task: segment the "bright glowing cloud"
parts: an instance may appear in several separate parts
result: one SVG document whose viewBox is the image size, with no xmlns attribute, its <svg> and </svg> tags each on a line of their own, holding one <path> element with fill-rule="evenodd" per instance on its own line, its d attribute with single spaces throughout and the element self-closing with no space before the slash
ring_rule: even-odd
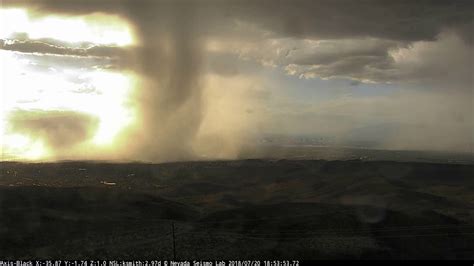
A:
<svg viewBox="0 0 474 266">
<path fill-rule="evenodd" d="M 54 150 L 48 149 L 44 139 L 30 135 L 25 135 L 17 129 L 12 129 L 9 115 L 19 110 L 31 112 L 54 111 L 72 111 L 87 114 L 98 119 L 99 123 L 91 139 L 86 140 L 88 147 L 99 148 L 109 146 L 114 142 L 116 136 L 133 121 L 133 113 L 127 102 L 129 95 L 134 87 L 134 78 L 132 74 L 113 72 L 101 69 L 83 68 L 76 67 L 55 69 L 49 68 L 43 71 L 34 71 L 30 67 L 37 63 L 33 60 L 25 60 L 21 55 L 8 51 L 0 51 L 1 68 L 0 69 L 2 109 L 0 119 L 1 150 L 3 159 L 23 159 L 30 160 L 47 159 L 54 155 Z M 75 153 L 70 149 L 71 154 Z"/>
<path fill-rule="evenodd" d="M 19 134 L 2 134 L 0 150 L 4 159 L 11 159 L 34 160 L 43 159 L 47 158 L 49 154 L 43 143 L 40 141 L 34 140 L 26 136 Z"/>
<path fill-rule="evenodd" d="M 91 139 L 86 140 L 85 146 L 98 148 L 111 145 L 117 136 L 133 119 L 133 114 L 127 103 L 134 79 L 131 74 L 114 72 L 92 67 L 85 67 L 80 64 L 67 66 L 56 66 L 53 60 L 38 60 L 45 56 L 40 53 L 34 56 L 24 56 L 23 54 L 10 51 L 0 50 L 1 111 L 0 116 L 0 149 L 3 159 L 18 159 L 35 160 L 53 158 L 56 151 L 48 146 L 48 140 L 28 133 L 28 130 L 15 128 L 10 120 L 12 114 L 19 111 L 48 115 L 48 111 L 71 112 L 81 113 L 96 118 L 99 123 Z M 118 16 L 101 13 L 77 16 L 49 16 L 35 17 L 25 9 L 0 9 L 0 39 L 18 38 L 22 36 L 31 40 L 52 39 L 74 45 L 84 43 L 99 45 L 128 46 L 133 44 L 133 35 L 127 22 Z M 23 127 L 28 126 L 28 122 L 20 124 Z M 38 121 L 47 123 L 51 120 Z M 70 150 L 72 156 L 74 151 Z"/>
<path fill-rule="evenodd" d="M 109 45 L 125 46 L 133 44 L 133 35 L 125 20 L 117 16 L 100 13 L 96 13 L 88 15 L 70 17 L 60 16 L 49 16 L 38 18 L 32 18 L 26 10 L 22 9 L 0 9 L 0 39 L 6 39 L 11 37 L 16 33 L 26 33 L 30 39 L 52 38 L 58 40 L 71 43 L 88 42 L 96 44 Z"/>
</svg>

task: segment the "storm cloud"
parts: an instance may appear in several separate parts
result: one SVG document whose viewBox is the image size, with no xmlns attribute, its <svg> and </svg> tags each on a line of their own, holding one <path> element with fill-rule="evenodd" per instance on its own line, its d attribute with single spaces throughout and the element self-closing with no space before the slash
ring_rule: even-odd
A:
<svg viewBox="0 0 474 266">
<path fill-rule="evenodd" d="M 17 111 L 10 114 L 9 121 L 11 126 L 10 130 L 30 136 L 34 139 L 39 138 L 47 144 L 50 148 L 57 149 L 68 149 L 89 139 L 93 134 L 98 124 L 97 119 L 89 115 L 70 111 L 36 111 Z"/>
<path fill-rule="evenodd" d="M 117 14 L 131 23 L 139 43 L 128 52 L 111 47 L 70 48 L 51 43 L 35 41 L 3 41 L 2 48 L 31 54 L 35 52 L 60 55 L 118 57 L 129 68 L 137 72 L 142 78 L 139 88 L 133 97 L 139 113 L 137 126 L 130 134 L 130 148 L 136 158 L 154 160 L 177 160 L 194 158 L 197 148 L 212 142 L 212 138 L 203 142 L 200 134 L 207 125 L 226 122 L 226 118 L 216 116 L 215 111 L 232 116 L 236 113 L 258 114 L 253 110 L 266 109 L 249 105 L 249 97 L 243 97 L 237 107 L 229 103 L 219 111 L 206 97 L 217 92 L 204 86 L 208 80 L 205 67 L 212 53 L 229 58 L 236 55 L 239 60 L 255 61 L 265 67 L 281 68 L 286 74 L 306 79 L 348 79 L 352 82 L 374 84 L 396 83 L 413 90 L 455 90 L 467 97 L 472 97 L 473 1 L 430 1 L 324 0 L 286 0 L 276 1 L 264 0 L 196 1 L 106 0 L 92 1 L 64 0 L 15 1 L 4 0 L 4 6 L 23 6 L 38 14 L 59 13 L 73 15 L 101 12 Z M 226 60 L 209 63 L 215 72 L 232 79 L 240 73 Z M 351 128 L 351 124 L 332 118 L 318 118 L 318 125 L 330 124 L 332 128 Z M 463 138 L 472 134 L 472 115 L 465 120 L 467 127 L 462 126 Z M 252 119 L 242 119 L 233 120 L 246 125 L 241 128 L 258 128 Z M 239 138 L 234 134 L 228 134 L 226 138 Z M 437 105 L 429 105 L 435 114 Z"/>
</svg>

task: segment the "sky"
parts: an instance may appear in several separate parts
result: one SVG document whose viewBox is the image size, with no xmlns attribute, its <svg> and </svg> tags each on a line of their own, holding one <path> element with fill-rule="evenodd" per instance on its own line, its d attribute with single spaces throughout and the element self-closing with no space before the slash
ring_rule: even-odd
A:
<svg viewBox="0 0 474 266">
<path fill-rule="evenodd" d="M 257 145 L 267 135 L 308 136 L 331 140 L 341 145 L 355 141 L 371 142 L 376 148 L 395 150 L 428 150 L 472 153 L 474 135 L 473 98 L 473 1 L 337 0 L 252 0 L 200 0 L 136 0 L 3 0 L 0 9 L 0 75 L 2 110 L 0 120 L 2 159 L 39 160 L 87 159 L 164 161 L 191 160 L 197 158 L 229 159 L 238 158 L 245 146 Z"/>
</svg>

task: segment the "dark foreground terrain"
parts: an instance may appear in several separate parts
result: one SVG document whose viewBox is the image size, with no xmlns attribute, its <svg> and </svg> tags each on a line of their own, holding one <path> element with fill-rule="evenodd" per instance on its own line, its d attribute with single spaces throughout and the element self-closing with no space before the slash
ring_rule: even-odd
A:
<svg viewBox="0 0 474 266">
<path fill-rule="evenodd" d="M 195 162 L 159 164 L 120 164 L 89 162 L 74 162 L 31 164 L 0 162 L 0 257 L 5 259 L 54 258 L 72 259 L 89 258 L 100 259 L 173 258 L 173 225 L 176 259 L 282 258 L 289 259 L 368 259 L 385 258 L 474 259 L 474 165 L 370 161 L 276 160 L 245 160 L 238 161 Z"/>
</svg>

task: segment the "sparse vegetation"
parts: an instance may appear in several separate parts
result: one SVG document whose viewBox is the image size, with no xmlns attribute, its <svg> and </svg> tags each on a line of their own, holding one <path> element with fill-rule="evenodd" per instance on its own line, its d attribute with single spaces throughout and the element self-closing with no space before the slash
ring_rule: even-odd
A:
<svg viewBox="0 0 474 266">
<path fill-rule="evenodd" d="M 190 162 L 159 164 L 121 164 L 90 162 L 74 162 L 31 164 L 1 162 L 0 191 L 0 248 L 3 257 L 19 259 L 40 258 L 45 259 L 62 258 L 77 259 L 85 257 L 102 259 L 113 258 L 172 258 L 171 220 L 176 224 L 176 251 L 178 258 L 336 258 L 392 258 L 473 259 L 474 237 L 473 202 L 469 200 L 471 196 L 473 165 L 418 163 L 345 161 L 244 160 L 240 161 Z M 111 187 L 103 182 L 116 184 Z"/>
</svg>

